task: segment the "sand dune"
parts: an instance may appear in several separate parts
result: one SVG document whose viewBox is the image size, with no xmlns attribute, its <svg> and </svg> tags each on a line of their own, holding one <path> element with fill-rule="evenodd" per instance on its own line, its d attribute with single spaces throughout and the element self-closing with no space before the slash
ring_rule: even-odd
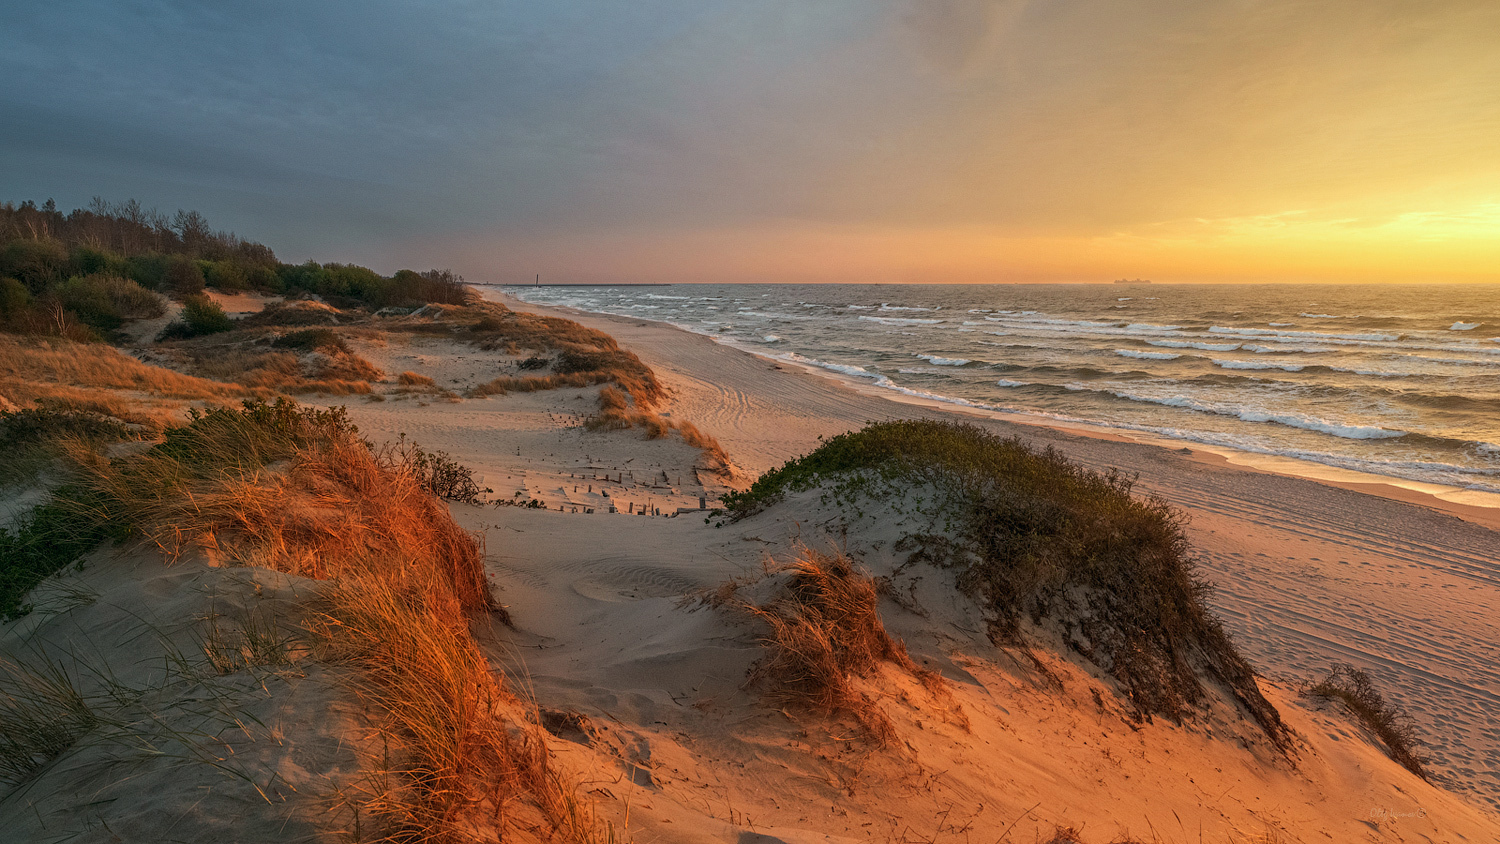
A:
<svg viewBox="0 0 1500 844">
<path fill-rule="evenodd" d="M 493 666 L 534 699 L 558 771 L 628 841 L 757 844 L 820 842 L 1490 842 L 1500 840 L 1500 674 L 1495 670 L 1500 608 L 1494 513 L 1392 489 L 1347 488 L 1235 466 L 1214 455 L 964 413 L 966 419 L 1097 468 L 1117 467 L 1192 516 L 1189 535 L 1216 590 L 1210 602 L 1262 677 L 1261 688 L 1295 734 L 1289 751 L 1279 750 L 1226 694 L 1211 692 L 1198 714 L 1181 724 L 1137 719 L 1105 673 L 1057 641 L 1027 653 L 990 643 L 984 611 L 956 588 L 950 569 L 907 565 L 895 542 L 912 524 L 889 506 L 851 513 L 807 491 L 740 522 L 721 525 L 696 507 L 840 433 L 893 418 L 951 419 L 958 410 L 891 400 L 867 387 L 766 360 L 660 324 L 569 314 L 614 336 L 651 366 L 671 392 L 662 415 L 695 423 L 722 442 L 741 471 L 729 480 L 702 469 L 703 454 L 674 435 L 649 440 L 641 430 L 593 431 L 582 423 L 599 408 L 597 387 L 462 398 L 445 392 L 481 383 L 515 360 L 443 337 L 351 332 L 348 343 L 386 374 L 410 371 L 436 383 L 406 391 L 384 382 L 380 401 L 328 396 L 307 403 L 347 404 L 363 435 L 378 443 L 404 436 L 474 467 L 487 502 L 450 506 L 459 524 L 484 536 L 489 577 L 517 626 L 475 625 Z M 234 702 L 189 725 L 233 757 L 239 775 L 140 754 L 121 756 L 97 741 L 71 748 L 25 789 L 0 795 L 0 820 L 22 840 L 149 840 L 164 828 L 179 840 L 311 840 L 352 835 L 345 790 L 358 787 L 371 716 L 334 671 L 311 662 L 297 671 L 222 675 L 246 686 Z M 97 558 L 85 572 L 52 580 L 35 613 L 0 631 L 8 655 L 39 646 L 58 658 L 87 641 L 94 661 L 160 698 L 157 713 L 187 711 L 214 682 L 156 670 L 166 650 L 201 651 L 205 618 L 271 602 L 292 621 L 323 587 L 262 569 L 167 568 L 151 553 Z M 735 578 L 767 591 L 766 561 L 786 561 L 806 547 L 844 552 L 891 586 L 880 615 L 919 666 L 942 674 L 939 690 L 893 664 L 855 682 L 893 729 L 883 745 L 847 718 L 826 720 L 769 705 L 746 679 L 765 651 L 755 622 L 692 598 Z M 1370 670 L 1383 692 L 1413 714 L 1432 758 L 1428 784 L 1390 760 L 1378 740 L 1337 705 L 1299 694 L 1298 681 L 1318 679 L 1339 661 Z M 281 783 L 290 787 L 266 800 L 254 790 Z"/>
<path fill-rule="evenodd" d="M 1251 661 L 1269 677 L 1314 678 L 1336 661 L 1371 669 L 1388 695 L 1412 711 L 1430 748 L 1435 776 L 1445 787 L 1490 810 L 1500 808 L 1500 731 L 1496 719 L 1500 680 L 1495 668 L 1500 625 L 1500 564 L 1493 512 L 1461 507 L 1388 487 L 1381 496 L 1304 479 L 1232 467 L 1215 457 L 964 414 L 985 427 L 1059 449 L 1082 464 L 1140 473 L 1140 487 L 1161 495 L 1191 515 L 1190 535 L 1217 590 L 1212 602 Z M 675 391 L 672 408 L 712 429 L 740 464 L 757 473 L 816 446 L 816 439 L 886 418 L 945 417 L 956 411 L 901 404 L 822 375 L 791 369 L 658 323 L 568 312 L 569 317 L 612 334 L 665 377 Z M 1399 498 L 1423 500 L 1427 506 L 1415 505 Z M 506 300 L 519 310 L 535 307 Z"/>
</svg>

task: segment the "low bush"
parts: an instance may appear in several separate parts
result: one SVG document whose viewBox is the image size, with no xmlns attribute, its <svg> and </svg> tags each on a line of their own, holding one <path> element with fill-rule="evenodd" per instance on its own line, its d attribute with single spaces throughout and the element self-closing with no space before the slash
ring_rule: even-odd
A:
<svg viewBox="0 0 1500 844">
<path fill-rule="evenodd" d="M 410 475 L 428 492 L 441 499 L 463 503 L 477 504 L 482 491 L 474 479 L 473 470 L 455 461 L 446 451 L 427 452 L 414 442 L 408 442 L 403 434 L 399 441 L 380 450 L 377 457 L 379 463 L 390 471 Z"/>
<path fill-rule="evenodd" d="M 193 296 L 202 294 L 206 284 L 202 270 L 198 262 L 184 255 L 174 255 L 167 259 L 163 280 L 163 287 L 176 296 Z"/>
<path fill-rule="evenodd" d="M 207 296 L 200 293 L 189 296 L 183 300 L 181 319 L 167 326 L 158 339 L 182 339 L 230 331 L 235 327 L 233 322 L 219 305 Z"/>
<path fill-rule="evenodd" d="M 116 276 L 90 275 L 71 278 L 56 287 L 53 293 L 64 307 L 71 311 L 83 322 L 91 327 L 106 332 L 118 328 L 128 319 L 161 317 L 166 311 L 162 298 L 131 280 Z"/>
<path fill-rule="evenodd" d="M 288 333 L 273 341 L 273 347 L 307 351 L 320 350 L 349 353 L 350 349 L 339 333 L 327 328 L 314 328 Z"/>
<path fill-rule="evenodd" d="M 1392 759 L 1422 779 L 1428 779 L 1414 720 L 1399 706 L 1388 702 L 1376 689 L 1368 673 L 1349 664 L 1336 664 L 1323 680 L 1304 689 L 1305 695 L 1331 700 L 1338 700 L 1365 726 L 1373 732 L 1386 746 Z"/>
<path fill-rule="evenodd" d="M 400 374 L 397 379 L 399 385 L 406 387 L 436 387 L 435 381 L 430 377 L 409 371 Z"/>
<path fill-rule="evenodd" d="M 1208 584 L 1199 577 L 1183 528 L 1184 517 L 1158 498 L 1132 496 L 1133 480 L 1114 472 L 1098 473 L 1073 464 L 1051 449 L 1039 451 L 958 422 L 899 421 L 881 423 L 831 438 L 813 452 L 765 474 L 746 490 L 723 496 L 729 519 L 744 518 L 793 491 L 822 487 L 828 496 L 852 507 L 863 498 L 891 500 L 929 521 L 931 531 L 904 536 L 900 548 L 911 551 L 910 560 L 956 569 L 958 586 L 988 609 L 992 640 L 1024 647 L 1029 637 L 1022 623 L 1053 624 L 1067 646 L 1115 678 L 1139 717 L 1185 718 L 1206 693 L 1200 674 L 1224 686 L 1278 747 L 1287 748 L 1290 734 L 1276 711 L 1260 692 L 1253 672 L 1207 607 Z M 935 489 L 935 500 L 917 503 L 906 500 L 913 488 Z"/>
</svg>

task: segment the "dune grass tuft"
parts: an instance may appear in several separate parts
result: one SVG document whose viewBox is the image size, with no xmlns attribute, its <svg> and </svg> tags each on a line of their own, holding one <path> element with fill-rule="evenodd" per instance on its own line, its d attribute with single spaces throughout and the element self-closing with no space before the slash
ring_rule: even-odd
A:
<svg viewBox="0 0 1500 844">
<path fill-rule="evenodd" d="M 1385 744 L 1391 757 L 1405 768 L 1424 780 L 1428 779 L 1414 720 L 1400 706 L 1386 701 L 1376 688 L 1368 673 L 1349 664 L 1335 664 L 1325 678 L 1305 689 L 1303 694 L 1328 700 L 1338 700 Z"/>
<path fill-rule="evenodd" d="M 436 387 L 435 381 L 431 377 L 410 371 L 407 371 L 400 374 L 397 378 L 398 384 L 404 387 L 427 387 L 431 388 Z"/>
<path fill-rule="evenodd" d="M 990 637 L 998 643 L 1028 647 L 1027 620 L 1034 628 L 1050 625 L 1073 650 L 1115 678 L 1140 718 L 1160 715 L 1179 720 L 1189 715 L 1205 695 L 1204 678 L 1223 685 L 1278 748 L 1289 749 L 1290 732 L 1257 686 L 1254 673 L 1207 607 L 1208 584 L 1199 577 L 1183 528 L 1184 516 L 1157 498 L 1132 496 L 1133 480 L 1116 473 L 1098 473 L 1073 464 L 1051 449 L 1039 451 L 965 423 L 897 420 L 833 437 L 813 452 L 765 474 L 747 490 L 723 497 L 730 518 L 742 518 L 776 501 L 790 491 L 819 487 L 853 509 L 864 499 L 886 499 L 928 520 L 931 531 L 904 536 L 901 547 L 912 551 L 911 559 L 957 570 L 958 587 L 980 600 L 990 613 Z M 935 500 L 913 503 L 904 498 L 916 487 L 936 489 Z"/>
<path fill-rule="evenodd" d="M 100 719 L 72 679 L 59 665 L 49 664 L 39 669 L 30 669 L 0 660 L 0 783 L 12 785 L 23 783 L 99 724 Z"/>
<path fill-rule="evenodd" d="M 702 597 L 711 606 L 728 608 L 763 623 L 768 631 L 759 639 L 768 652 L 753 668 L 747 685 L 761 688 L 767 701 L 775 706 L 801 709 L 823 717 L 848 715 L 876 742 L 882 744 L 895 737 L 891 722 L 871 697 L 855 688 L 853 678 L 874 676 L 882 663 L 890 663 L 919 679 L 932 692 L 942 689 L 940 676 L 913 663 L 902 643 L 887 632 L 879 614 L 877 584 L 869 574 L 858 569 L 847 556 L 805 549 L 791 561 L 769 567 L 767 574 L 786 576 L 780 593 L 764 604 L 753 604 L 737 594 L 744 583 L 733 581 Z"/>
<path fill-rule="evenodd" d="M 678 431 L 685 443 L 703 451 L 703 467 L 716 474 L 727 477 L 732 474 L 733 468 L 727 453 L 717 440 L 703 432 L 691 422 L 670 420 L 658 414 L 632 409 L 629 395 L 612 385 L 606 385 L 600 390 L 599 399 L 600 411 L 585 422 L 585 427 L 593 431 L 612 430 L 642 429 L 647 439 L 663 439 L 674 430 Z"/>
</svg>

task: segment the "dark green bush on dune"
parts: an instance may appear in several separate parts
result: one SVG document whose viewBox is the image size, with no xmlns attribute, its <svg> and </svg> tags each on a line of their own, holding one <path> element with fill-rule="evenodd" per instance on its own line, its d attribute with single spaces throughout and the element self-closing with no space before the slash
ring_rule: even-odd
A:
<svg viewBox="0 0 1500 844">
<path fill-rule="evenodd" d="M 206 286 L 229 294 L 252 289 L 264 293 L 317 294 L 343 307 L 413 307 L 431 303 L 464 305 L 471 295 L 462 278 L 448 270 L 399 271 L 389 278 L 367 268 L 350 264 L 309 262 L 295 265 L 279 263 L 271 249 L 228 232 L 214 231 L 201 213 L 181 210 L 171 217 L 133 201 L 112 204 L 97 197 L 88 207 L 64 214 L 51 203 L 0 203 L 0 279 L 9 279 L 0 290 L 0 331 L 58 336 L 93 341 L 135 315 L 98 308 L 97 297 L 59 296 L 59 288 L 72 278 L 98 276 L 123 279 L 145 289 L 183 299 L 203 292 Z M 17 283 L 26 294 L 24 298 L 11 289 Z"/>
<path fill-rule="evenodd" d="M 793 491 L 819 488 L 851 507 L 863 499 L 903 501 L 914 487 L 936 490 L 936 500 L 916 508 L 932 520 L 933 530 L 902 539 L 913 560 L 956 569 L 958 586 L 988 609 L 993 641 L 1025 646 L 1028 620 L 1034 625 L 1056 625 L 1068 646 L 1115 678 L 1140 716 L 1162 715 L 1180 721 L 1205 697 L 1204 679 L 1224 685 L 1278 747 L 1287 747 L 1289 733 L 1272 705 L 1260 693 L 1252 671 L 1206 606 L 1209 586 L 1198 577 L 1183 529 L 1184 517 L 1157 498 L 1132 495 L 1133 480 L 1114 472 L 1098 473 L 1073 464 L 1053 450 L 1039 451 L 966 423 L 901 421 L 874 425 L 832 438 L 815 451 L 766 474 L 746 491 L 723 496 L 731 520 L 751 515 Z"/>
</svg>

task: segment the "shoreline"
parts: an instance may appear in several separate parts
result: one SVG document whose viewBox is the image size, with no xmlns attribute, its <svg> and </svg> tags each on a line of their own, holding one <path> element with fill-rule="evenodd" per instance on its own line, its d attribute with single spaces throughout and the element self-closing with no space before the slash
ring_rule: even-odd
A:
<svg viewBox="0 0 1500 844">
<path fill-rule="evenodd" d="M 1134 478 L 1136 491 L 1160 498 L 1182 515 L 1201 581 L 1212 590 L 1211 608 L 1263 676 L 1291 683 L 1315 682 L 1338 663 L 1369 670 L 1384 694 L 1411 713 L 1429 750 L 1438 780 L 1488 811 L 1500 810 L 1500 738 L 1487 714 L 1500 706 L 1500 675 L 1490 642 L 1500 641 L 1500 572 L 1494 561 L 1500 510 L 1469 506 L 1391 484 L 1309 478 L 1235 463 L 1227 456 L 1177 443 L 1145 442 L 1118 432 L 1081 430 L 934 402 L 902 402 L 886 391 L 832 377 L 825 371 L 758 356 L 661 322 L 531 305 L 506 297 L 501 302 L 523 312 L 563 316 L 610 335 L 654 370 L 672 392 L 663 412 L 693 421 L 720 441 L 748 480 L 812 450 L 822 440 L 875 422 L 899 419 L 964 420 L 1040 449 L 1052 448 L 1079 466 Z"/>
<path fill-rule="evenodd" d="M 1187 455 L 1192 460 L 1248 471 L 1289 477 L 1432 509 L 1500 532 L 1500 495 L 1352 470 L 1285 456 L 1264 454 L 1089 423 L 1046 419 L 1030 414 L 1001 411 L 896 392 L 818 366 L 791 361 L 718 340 L 709 335 L 691 331 L 665 321 L 526 302 L 497 287 L 484 286 L 481 291 L 493 290 L 494 299 L 513 309 L 607 323 L 614 335 L 621 326 L 645 323 L 687 336 L 698 338 L 726 350 L 780 366 L 793 366 L 832 385 L 896 405 L 916 407 L 952 416 L 985 419 L 1107 441 L 1145 445 Z"/>
</svg>

